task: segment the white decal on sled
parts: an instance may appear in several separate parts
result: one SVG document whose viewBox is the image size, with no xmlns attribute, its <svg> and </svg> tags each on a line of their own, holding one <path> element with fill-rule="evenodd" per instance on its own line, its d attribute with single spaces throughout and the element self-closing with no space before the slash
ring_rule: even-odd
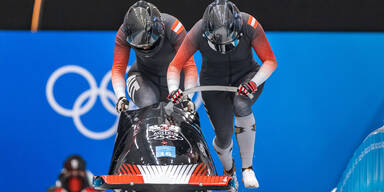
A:
<svg viewBox="0 0 384 192">
<path fill-rule="evenodd" d="M 173 125 L 162 124 L 160 125 L 153 125 L 149 126 L 147 130 L 148 132 L 148 139 L 153 140 L 161 140 L 165 139 L 172 140 L 184 140 L 183 137 L 181 137 L 179 133 L 180 129 L 180 127 Z"/>
</svg>

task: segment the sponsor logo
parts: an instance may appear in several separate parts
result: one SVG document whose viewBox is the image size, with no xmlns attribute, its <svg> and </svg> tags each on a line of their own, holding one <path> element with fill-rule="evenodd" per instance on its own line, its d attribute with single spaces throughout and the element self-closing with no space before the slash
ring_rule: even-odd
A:
<svg viewBox="0 0 384 192">
<path fill-rule="evenodd" d="M 180 127 L 174 125 L 170 125 L 162 124 L 160 125 L 153 125 L 149 126 L 147 130 L 148 132 L 148 138 L 151 140 L 162 140 L 166 139 L 171 140 L 184 140 L 182 136 L 180 136 L 179 131 L 180 131 Z"/>
<path fill-rule="evenodd" d="M 176 156 L 175 147 L 173 146 L 156 146 L 156 157 L 170 157 L 175 158 Z"/>
</svg>

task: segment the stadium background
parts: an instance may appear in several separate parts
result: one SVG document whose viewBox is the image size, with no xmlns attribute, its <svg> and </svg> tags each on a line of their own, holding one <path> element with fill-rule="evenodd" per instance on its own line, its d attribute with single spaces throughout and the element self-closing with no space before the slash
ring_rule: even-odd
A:
<svg viewBox="0 0 384 192">
<path fill-rule="evenodd" d="M 384 63 L 381 56 L 384 45 L 384 14 L 381 10 L 383 1 L 324 1 L 306 0 L 285 1 L 234 1 L 242 11 L 248 12 L 257 18 L 267 31 L 267 36 L 278 60 L 278 68 L 268 81 L 261 97 L 253 107 L 255 113 L 257 128 L 255 155 L 255 170 L 261 184 L 259 191 L 329 191 L 336 186 L 349 159 L 364 137 L 384 123 Z M 44 0 L 38 33 L 29 32 L 32 16 L 34 1 L 6 1 L 0 2 L 0 64 L 3 72 L 0 78 L 2 93 L 0 97 L 1 115 L 0 125 L 3 131 L 0 135 L 1 150 L 0 165 L 2 172 L 0 182 L 4 191 L 44 191 L 54 183 L 66 157 L 74 153 L 81 154 L 88 163 L 88 168 L 95 174 L 107 174 L 114 140 L 114 136 L 99 140 L 92 139 L 79 132 L 74 123 L 75 118 L 61 115 L 52 108 L 47 98 L 47 84 L 50 77 L 57 70 L 70 64 L 87 70 L 94 77 L 98 87 L 112 66 L 115 31 L 122 21 L 125 12 L 134 1 L 73 1 Z M 90 89 L 87 81 L 80 75 L 69 73 L 57 79 L 53 91 L 55 99 L 65 108 L 72 109 L 81 94 Z M 161 11 L 170 13 L 181 19 L 188 30 L 200 16 L 209 1 L 177 1 L 153 1 Z M 98 97 L 94 106 L 80 117 L 81 122 L 91 131 L 100 132 L 107 130 L 115 123 L 116 116 L 110 113 Z M 200 109 L 202 127 L 211 149 L 211 142 L 214 135 L 204 110 Z M 215 154 L 214 156 L 219 173 L 222 168 Z M 86 98 L 80 105 L 84 108 L 90 100 Z M 200 67 L 200 55 L 196 54 L 195 59 Z M 240 161 L 238 151 L 234 150 L 235 158 Z M 107 88 L 112 91 L 110 82 Z M 114 106 L 112 100 L 108 107 Z M 131 64 L 135 57 L 130 57 Z"/>
</svg>

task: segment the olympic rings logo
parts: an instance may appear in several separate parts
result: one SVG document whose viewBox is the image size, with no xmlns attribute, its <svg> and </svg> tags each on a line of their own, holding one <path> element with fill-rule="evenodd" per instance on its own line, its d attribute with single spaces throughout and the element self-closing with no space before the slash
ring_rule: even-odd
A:
<svg viewBox="0 0 384 192">
<path fill-rule="evenodd" d="M 95 79 L 91 73 L 85 69 L 79 66 L 73 65 L 68 65 L 60 68 L 53 72 L 49 78 L 46 87 L 46 95 L 48 102 L 53 109 L 58 113 L 64 116 L 68 117 L 72 117 L 74 123 L 79 132 L 85 136 L 91 139 L 100 140 L 108 138 L 115 134 L 118 124 L 119 116 L 115 109 L 115 106 L 108 101 L 110 100 L 116 103 L 117 99 L 113 92 L 107 89 L 108 84 L 111 80 L 112 75 L 110 71 L 106 73 L 101 82 L 100 87 L 98 87 Z M 85 78 L 89 85 L 91 89 L 85 91 L 78 96 L 73 105 L 72 109 L 65 108 L 60 105 L 56 100 L 53 93 L 54 85 L 58 78 L 68 73 L 74 73 L 79 75 Z M 104 131 L 100 132 L 95 132 L 88 129 L 82 122 L 80 117 L 85 114 L 89 112 L 96 102 L 98 97 L 99 95 L 102 104 L 108 112 L 116 116 L 116 120 L 114 124 L 108 129 Z M 202 102 L 200 93 L 195 101 L 196 109 L 198 109 Z M 88 99 L 87 103 L 83 105 L 83 103 Z M 134 106 L 130 106 L 130 109 L 134 109 Z"/>
<path fill-rule="evenodd" d="M 116 97 L 111 91 L 107 89 L 108 84 L 111 79 L 111 71 L 108 72 L 103 78 L 99 89 L 95 79 L 90 72 L 83 68 L 78 66 L 72 65 L 67 65 L 69 66 L 64 66 L 58 69 L 50 76 L 46 86 L 46 95 L 49 103 L 52 108 L 58 113 L 64 116 L 72 117 L 74 123 L 77 129 L 84 135 L 89 138 L 94 139 L 105 139 L 111 137 L 115 133 L 118 122 L 118 117 L 112 127 L 105 131 L 101 132 L 95 132 L 90 130 L 85 127 L 81 121 L 80 117 L 89 111 L 94 105 L 99 94 L 101 102 L 108 112 L 112 114 L 117 115 L 115 108 L 108 100 L 108 98 L 115 102 L 117 101 Z M 82 93 L 75 101 L 72 109 L 65 108 L 58 104 L 55 98 L 53 93 L 54 85 L 58 78 L 68 73 L 74 73 L 83 76 L 87 81 L 90 87 L 90 89 Z M 81 106 L 87 98 L 89 100 L 85 105 Z"/>
</svg>

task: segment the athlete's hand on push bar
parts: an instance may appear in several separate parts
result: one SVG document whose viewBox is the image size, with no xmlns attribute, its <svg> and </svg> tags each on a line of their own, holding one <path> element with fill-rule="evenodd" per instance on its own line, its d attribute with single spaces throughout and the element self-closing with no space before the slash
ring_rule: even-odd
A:
<svg viewBox="0 0 384 192">
<path fill-rule="evenodd" d="M 184 95 L 183 91 L 180 89 L 178 89 L 173 91 L 169 94 L 168 99 L 172 101 L 172 103 L 176 104 L 180 104 L 184 111 L 191 112 L 195 111 L 195 106 L 194 104 L 188 96 L 189 95 Z"/>
<path fill-rule="evenodd" d="M 122 113 L 120 112 L 127 110 L 129 107 L 129 102 L 125 96 L 119 98 L 117 103 L 116 105 L 116 109 L 118 113 Z"/>
<path fill-rule="evenodd" d="M 255 82 L 251 81 L 248 82 L 244 83 L 240 84 L 240 85 L 237 90 L 237 95 L 241 95 L 249 97 L 251 100 L 253 97 L 253 95 L 251 95 L 257 91 L 257 86 Z"/>
<path fill-rule="evenodd" d="M 182 102 L 183 100 L 183 91 L 180 89 L 178 89 L 173 91 L 168 95 L 168 99 L 174 103 L 174 104 L 178 104 Z"/>
<path fill-rule="evenodd" d="M 181 103 L 181 105 L 184 111 L 189 112 L 195 112 L 195 105 L 192 100 L 188 97 L 185 98 L 187 99 L 184 99 Z"/>
</svg>

